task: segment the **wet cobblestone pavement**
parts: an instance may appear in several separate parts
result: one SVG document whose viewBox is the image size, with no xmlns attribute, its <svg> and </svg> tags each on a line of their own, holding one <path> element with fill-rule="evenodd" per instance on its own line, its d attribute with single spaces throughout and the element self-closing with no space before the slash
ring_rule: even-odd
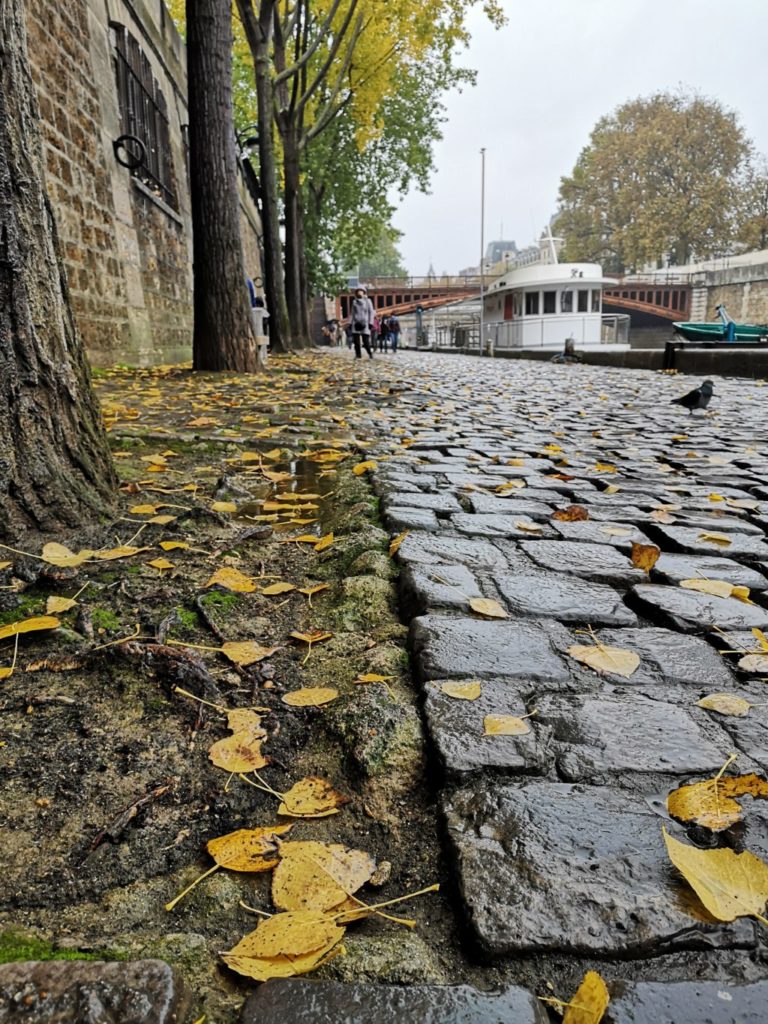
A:
<svg viewBox="0 0 768 1024">
<path fill-rule="evenodd" d="M 744 822 L 718 834 L 673 820 L 666 810 L 666 795 L 681 784 L 714 776 L 732 753 L 739 757 L 728 772 L 768 771 L 768 656 L 753 630 L 768 630 L 768 427 L 765 414 L 768 391 L 759 382 L 717 379 L 710 413 L 690 415 L 670 401 L 699 383 L 697 379 L 615 369 L 407 353 L 360 369 L 359 398 L 372 407 L 374 484 L 391 535 L 406 533 L 397 552 L 403 615 L 410 626 L 411 644 L 445 821 L 445 837 L 457 875 L 458 905 L 471 943 L 489 963 L 505 957 L 574 956 L 591 965 L 618 960 L 642 963 L 643 979 L 665 981 L 673 958 L 678 980 L 717 980 L 712 993 L 683 984 L 629 986 L 606 1020 L 731 1022 L 768 1019 L 765 997 L 734 986 L 766 977 L 766 928 L 748 916 L 721 923 L 710 916 L 668 860 L 661 829 L 692 845 L 767 853 L 766 813 L 761 802 L 744 801 Z M 608 645 L 636 653 L 640 664 L 628 675 L 595 671 L 567 653 L 575 645 Z M 696 705 L 712 692 L 734 693 L 753 704 L 745 717 L 726 716 Z M 714 596 L 679 584 L 694 578 L 748 587 L 750 595 Z M 525 730 L 513 735 L 487 735 L 488 715 L 523 718 Z M 658 546 L 662 554 L 649 573 L 632 564 L 632 543 Z M 498 602 L 505 618 L 490 619 L 474 614 L 469 601 L 480 597 Z M 584 510 L 571 522 L 554 515 L 574 504 Z M 472 700 L 453 684 L 478 681 Z"/>
</svg>

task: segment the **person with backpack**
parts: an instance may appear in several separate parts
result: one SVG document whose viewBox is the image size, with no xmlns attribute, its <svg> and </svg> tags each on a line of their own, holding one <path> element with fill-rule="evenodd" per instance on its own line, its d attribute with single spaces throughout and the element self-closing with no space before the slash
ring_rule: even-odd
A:
<svg viewBox="0 0 768 1024">
<path fill-rule="evenodd" d="M 388 348 L 389 328 L 389 318 L 387 315 L 383 315 L 380 322 L 379 347 L 380 353 L 386 353 Z"/>
<path fill-rule="evenodd" d="M 371 334 L 375 318 L 375 313 L 373 305 L 364 287 L 360 286 L 355 290 L 350 309 L 350 329 L 355 350 L 355 358 L 362 359 L 361 346 L 364 347 L 370 359 L 373 359 L 373 352 L 371 346 Z"/>
<path fill-rule="evenodd" d="M 399 337 L 401 329 L 398 317 L 394 314 L 389 317 L 389 339 L 393 354 L 397 352 Z"/>
</svg>

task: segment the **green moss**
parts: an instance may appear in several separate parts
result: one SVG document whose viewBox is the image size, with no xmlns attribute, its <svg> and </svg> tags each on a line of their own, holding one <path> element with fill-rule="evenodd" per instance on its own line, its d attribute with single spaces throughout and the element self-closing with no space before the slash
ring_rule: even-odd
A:
<svg viewBox="0 0 768 1024">
<path fill-rule="evenodd" d="M 199 625 L 199 621 L 197 612 L 186 608 L 182 606 L 177 606 L 175 610 L 181 626 L 190 629 L 194 629 Z"/>
<path fill-rule="evenodd" d="M 121 627 L 121 621 L 115 613 L 108 609 L 97 607 L 93 607 L 91 611 L 93 625 L 98 629 L 111 630 L 119 630 Z"/>
<path fill-rule="evenodd" d="M 232 593 L 212 590 L 200 598 L 201 604 L 207 608 L 215 608 L 223 611 L 230 610 L 239 603 L 241 599 L 240 595 Z"/>
<path fill-rule="evenodd" d="M 44 609 L 44 597 L 29 597 L 22 599 L 16 607 L 8 611 L 0 612 L 0 626 L 16 622 L 43 613 Z"/>
<path fill-rule="evenodd" d="M 30 934 L 13 930 L 0 932 L 0 964 L 22 961 L 45 960 L 65 960 L 70 961 L 79 960 L 96 961 L 125 959 L 122 955 L 108 951 L 86 952 L 69 949 L 57 949 L 49 942 L 40 939 Z"/>
</svg>

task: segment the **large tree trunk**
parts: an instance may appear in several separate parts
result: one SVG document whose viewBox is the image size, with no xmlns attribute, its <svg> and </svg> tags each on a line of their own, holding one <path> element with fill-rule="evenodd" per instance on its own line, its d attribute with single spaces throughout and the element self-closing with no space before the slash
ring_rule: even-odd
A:
<svg viewBox="0 0 768 1024">
<path fill-rule="evenodd" d="M 288 117 L 285 124 L 280 124 L 284 158 L 285 228 L 285 286 L 290 328 L 294 347 L 305 347 L 308 343 L 308 332 L 304 331 L 305 316 L 303 315 L 304 297 L 301 278 L 301 246 L 302 224 L 300 167 L 298 141 Z"/>
<path fill-rule="evenodd" d="M 285 285 L 279 229 L 279 209 L 273 121 L 273 90 L 271 76 L 270 48 L 275 0 L 261 0 L 257 17 L 251 0 L 237 0 L 237 5 L 254 62 L 257 97 L 259 153 L 259 175 L 262 198 L 261 214 L 265 265 L 264 269 L 266 300 L 270 315 L 270 339 L 274 350 L 285 352 L 291 350 L 285 292 Z"/>
<path fill-rule="evenodd" d="M 39 115 L 28 63 L 24 0 L 0 0 L 0 538 L 11 539 L 31 530 L 47 531 L 80 525 L 88 517 L 108 510 L 116 482 L 82 343 L 75 327 L 51 209 L 45 189 L 42 153 L 37 125 Z"/>
<path fill-rule="evenodd" d="M 257 370 L 257 351 L 252 331 L 242 251 L 236 163 L 237 159 L 232 117 L 232 26 L 229 0 L 186 0 L 190 143 L 191 197 L 193 229 L 194 299 L 193 365 L 196 370 L 229 370 L 248 372 Z"/>
</svg>

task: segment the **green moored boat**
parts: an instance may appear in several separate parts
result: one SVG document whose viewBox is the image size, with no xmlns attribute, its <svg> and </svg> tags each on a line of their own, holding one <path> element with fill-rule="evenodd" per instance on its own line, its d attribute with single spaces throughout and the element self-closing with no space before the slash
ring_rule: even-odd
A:
<svg viewBox="0 0 768 1024">
<path fill-rule="evenodd" d="M 722 319 L 718 322 L 673 322 L 674 331 L 688 341 L 708 342 L 723 342 L 756 344 L 763 343 L 768 343 L 768 325 L 738 324 L 728 315 L 723 305 L 718 305 L 716 311 Z"/>
</svg>

